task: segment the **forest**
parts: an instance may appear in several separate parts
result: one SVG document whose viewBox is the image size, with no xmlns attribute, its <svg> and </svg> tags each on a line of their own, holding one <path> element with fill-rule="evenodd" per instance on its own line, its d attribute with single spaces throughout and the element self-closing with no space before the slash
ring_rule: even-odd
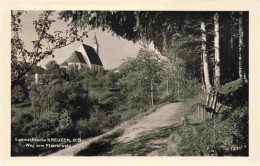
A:
<svg viewBox="0 0 260 166">
<path fill-rule="evenodd" d="M 248 140 L 249 124 L 248 110 L 249 62 L 249 12 L 235 11 L 206 11 L 200 12 L 170 11 L 42 11 L 38 19 L 33 22 L 37 36 L 36 40 L 32 41 L 34 49 L 28 50 L 20 35 L 22 31 L 21 24 L 21 16 L 26 15 L 26 11 L 12 11 L 11 16 L 11 107 L 11 156 L 35 156 L 52 153 L 53 149 L 32 149 L 22 146 L 20 142 L 16 142 L 14 138 L 75 138 L 88 139 L 106 132 L 128 120 L 149 109 L 165 103 L 184 102 L 189 106 L 185 115 L 188 123 L 178 129 L 178 133 L 181 138 L 178 151 L 181 156 L 208 156 L 214 154 L 220 156 L 225 155 L 248 156 L 249 144 Z M 46 66 L 45 74 L 40 77 L 41 84 L 36 84 L 30 73 L 38 63 L 47 57 L 52 56 L 54 51 L 87 37 L 88 28 L 111 32 L 115 35 L 136 43 L 142 43 L 143 48 L 141 48 L 135 58 L 125 59 L 124 66 L 117 72 L 110 70 L 92 70 L 86 67 L 79 69 L 73 66 L 66 70 L 60 67 L 56 61 L 50 61 Z M 193 104 L 197 102 L 205 102 L 206 94 L 213 90 L 218 91 L 219 95 L 218 102 L 221 106 L 212 119 L 208 119 L 198 124 L 189 122 L 189 117 L 196 113 L 197 109 Z M 55 12 L 59 15 L 58 19 L 67 22 L 69 30 L 65 32 L 59 31 L 51 32 L 51 26 L 55 21 L 50 18 Z M 152 42 L 159 54 L 147 46 Z"/>
</svg>

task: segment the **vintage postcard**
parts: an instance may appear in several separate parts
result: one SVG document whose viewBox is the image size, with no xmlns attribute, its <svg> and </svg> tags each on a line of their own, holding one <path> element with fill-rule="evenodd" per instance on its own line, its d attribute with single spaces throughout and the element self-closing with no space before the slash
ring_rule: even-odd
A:
<svg viewBox="0 0 260 166">
<path fill-rule="evenodd" d="M 8 79 L 3 85 L 9 85 L 9 89 L 0 87 L 11 96 L 1 101 L 6 104 L 4 113 L 9 135 L 5 140 L 9 145 L 8 160 L 18 160 L 22 157 L 38 157 L 46 159 L 52 158 L 64 159 L 68 156 L 81 156 L 80 160 L 93 160 L 97 157 L 123 157 L 130 161 L 134 156 L 147 157 L 159 160 L 166 156 L 174 163 L 173 159 L 179 158 L 176 163 L 186 160 L 192 161 L 192 157 L 203 157 L 202 161 L 211 160 L 218 164 L 228 157 L 227 163 L 236 163 L 235 159 L 238 158 L 250 164 L 256 164 L 257 146 L 251 146 L 259 136 L 251 137 L 257 116 L 254 103 L 257 99 L 257 88 L 250 90 L 258 80 L 254 75 L 252 59 L 256 57 L 259 41 L 253 34 L 259 34 L 255 19 L 259 17 L 259 11 L 254 8 L 253 3 L 259 5 L 258 1 L 237 2 L 234 8 L 227 2 L 228 9 L 224 7 L 206 8 L 171 8 L 167 4 L 180 4 L 180 2 L 149 2 L 154 4 L 149 8 L 127 7 L 126 4 L 136 4 L 127 1 L 115 8 L 108 6 L 99 7 L 92 1 L 89 6 L 74 8 L 45 8 L 39 7 L 31 8 L 23 4 L 18 8 L 10 6 L 15 2 L 4 1 L 8 9 L 3 10 L 2 18 L 6 16 L 9 25 L 3 28 L 9 35 L 2 33 L 1 44 L 6 39 L 11 42 L 2 46 L 1 52 L 6 53 L 3 58 L 8 60 L 4 69 Z M 209 1 L 200 1 L 197 5 L 214 3 Z M 196 3 L 183 1 L 182 4 L 192 4 Z M 11 49 L 3 50 L 7 46 Z"/>
</svg>

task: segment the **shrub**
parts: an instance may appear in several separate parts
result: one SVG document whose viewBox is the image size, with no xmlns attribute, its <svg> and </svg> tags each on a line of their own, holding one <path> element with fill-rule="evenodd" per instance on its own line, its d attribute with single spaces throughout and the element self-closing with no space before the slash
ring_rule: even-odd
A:
<svg viewBox="0 0 260 166">
<path fill-rule="evenodd" d="M 57 134 L 60 134 L 58 135 L 66 137 L 70 138 L 71 137 L 73 133 L 72 133 L 74 129 L 73 125 L 72 120 L 68 111 L 67 110 L 63 110 L 60 115 L 59 120 L 59 124 L 57 128 Z"/>
<path fill-rule="evenodd" d="M 82 120 L 82 119 L 78 121 L 77 121 L 76 125 L 76 129 L 78 133 L 81 133 L 82 138 L 86 138 L 90 136 L 91 134 L 90 130 L 89 129 L 89 124 L 87 120 Z"/>
<path fill-rule="evenodd" d="M 110 129 L 114 127 L 120 123 L 121 115 L 117 114 L 110 114 L 112 115 L 108 115 L 108 116 L 104 123 L 106 124 L 104 126 L 109 129 Z"/>
<path fill-rule="evenodd" d="M 82 119 L 76 122 L 76 127 L 77 131 L 82 133 L 82 137 L 88 137 L 97 135 L 103 132 L 103 129 L 106 128 L 106 116 L 105 112 L 101 111 L 99 107 L 98 106 L 94 106 L 94 110 L 90 113 L 90 117 L 91 118 L 82 120 Z"/>
<path fill-rule="evenodd" d="M 11 99 L 12 103 L 16 103 L 24 101 L 24 100 L 26 97 L 25 90 L 19 85 L 18 85 L 14 87 L 11 92 L 12 95 L 11 96 L 12 98 Z"/>
<path fill-rule="evenodd" d="M 247 107 L 239 107 L 241 108 L 231 109 L 225 110 L 225 112 L 220 114 L 211 120 L 207 120 L 203 123 L 197 126 L 193 126 L 192 124 L 188 124 L 184 126 L 183 125 L 179 131 L 179 135 L 181 136 L 181 141 L 178 149 L 181 155 L 189 156 L 200 155 L 216 155 L 220 156 L 225 155 L 237 155 L 248 156 L 248 118 Z M 235 147 L 239 147 L 241 149 L 236 151 L 230 150 Z"/>
<path fill-rule="evenodd" d="M 52 112 L 49 112 L 42 114 L 39 119 L 36 120 L 29 123 L 26 123 L 22 130 L 23 134 L 23 135 L 27 135 L 30 137 L 47 138 L 47 137 L 55 135 L 57 131 L 57 127 L 59 124 L 59 114 L 57 113 Z"/>
</svg>

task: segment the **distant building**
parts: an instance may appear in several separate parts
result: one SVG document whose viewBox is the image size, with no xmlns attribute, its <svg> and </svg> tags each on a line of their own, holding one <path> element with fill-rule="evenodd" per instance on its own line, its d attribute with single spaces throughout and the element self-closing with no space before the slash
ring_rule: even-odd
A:
<svg viewBox="0 0 260 166">
<path fill-rule="evenodd" d="M 103 68 L 103 65 L 100 59 L 99 54 L 99 45 L 97 39 L 95 34 L 93 40 L 94 40 L 93 44 L 91 46 L 81 43 L 78 49 L 79 50 L 74 51 L 70 57 L 62 63 L 61 62 L 60 67 L 68 69 L 67 68 L 70 66 L 77 66 L 79 69 L 84 66 L 88 66 L 91 69 L 98 70 L 101 68 Z"/>
<path fill-rule="evenodd" d="M 42 74 L 45 74 L 45 69 L 40 66 L 35 65 L 33 66 L 32 66 L 31 70 L 28 72 L 26 76 L 29 78 L 35 77 L 34 78 L 34 82 L 37 84 L 41 84 L 40 78 Z"/>
</svg>

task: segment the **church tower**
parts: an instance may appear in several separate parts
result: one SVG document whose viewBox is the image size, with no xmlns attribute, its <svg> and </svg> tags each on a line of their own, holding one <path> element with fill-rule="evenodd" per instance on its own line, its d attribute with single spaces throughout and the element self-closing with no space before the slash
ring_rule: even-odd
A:
<svg viewBox="0 0 260 166">
<path fill-rule="evenodd" d="M 96 33 L 94 33 L 93 42 L 93 44 L 91 45 L 94 49 L 97 54 L 99 54 L 99 45 L 97 40 Z"/>
</svg>

